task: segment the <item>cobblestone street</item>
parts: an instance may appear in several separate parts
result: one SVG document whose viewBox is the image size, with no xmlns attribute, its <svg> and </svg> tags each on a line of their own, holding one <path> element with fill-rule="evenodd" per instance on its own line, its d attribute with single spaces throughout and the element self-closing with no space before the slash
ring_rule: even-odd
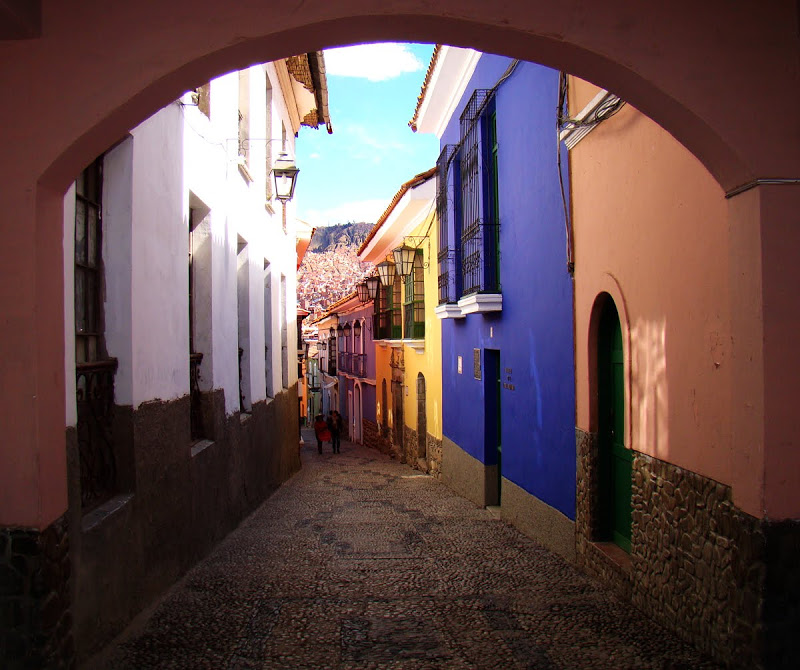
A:
<svg viewBox="0 0 800 670">
<path fill-rule="evenodd" d="M 437 481 L 372 450 L 343 441 L 340 454 L 333 455 L 328 444 L 320 457 L 309 431 L 302 452 L 302 470 L 268 500 L 113 645 L 88 665 L 92 668 L 598 668 L 714 668 L 718 667 L 581 573 L 486 511 L 455 495 Z"/>
</svg>

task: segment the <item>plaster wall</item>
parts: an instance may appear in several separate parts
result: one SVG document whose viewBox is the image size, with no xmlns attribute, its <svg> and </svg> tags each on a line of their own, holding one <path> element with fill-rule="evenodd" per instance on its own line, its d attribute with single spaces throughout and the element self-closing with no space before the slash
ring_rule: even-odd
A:
<svg viewBox="0 0 800 670">
<path fill-rule="evenodd" d="M 131 366 L 133 371 L 132 402 L 134 408 L 151 399 L 174 400 L 188 393 L 189 366 L 188 357 L 188 311 L 186 304 L 188 289 L 186 262 L 188 231 L 183 209 L 183 121 L 179 106 L 171 104 L 133 130 L 131 266 L 131 285 L 135 288 L 131 296 L 132 313 L 131 322 L 132 355 Z"/>
<path fill-rule="evenodd" d="M 485 349 L 499 349 L 501 370 L 502 476 L 573 520 L 575 511 L 575 479 L 572 285 L 566 262 L 566 235 L 556 162 L 555 116 L 558 74 L 536 64 L 522 63 L 500 87 L 496 95 L 500 224 L 500 277 L 503 299 L 502 312 L 442 321 L 444 436 L 486 465 L 496 465 L 497 454 L 485 437 L 484 382 Z M 482 55 L 465 94 L 442 137 L 442 144 L 456 144 L 459 139 L 458 118 L 473 89 L 493 87 L 509 65 L 511 59 Z M 480 350 L 480 379 L 475 379 L 474 350 Z"/>
<path fill-rule="evenodd" d="M 240 281 L 247 286 L 247 346 L 243 361 L 246 371 L 243 382 L 250 400 L 254 403 L 270 397 L 283 387 L 281 373 L 281 274 L 286 277 L 285 321 L 288 333 L 289 387 L 298 380 L 295 362 L 296 322 L 290 310 L 294 309 L 296 253 L 292 238 L 294 205 L 288 205 L 286 234 L 282 225 L 282 205 L 277 201 L 266 202 L 267 140 L 281 139 L 281 124 L 290 127 L 287 109 L 272 65 L 250 67 L 245 81 L 249 81 L 249 157 L 247 169 L 253 182 L 238 167 L 238 114 L 240 77 L 236 71 L 211 81 L 211 119 L 206 118 L 196 107 L 186 104 L 183 109 L 187 124 L 186 187 L 210 208 L 211 236 L 211 273 L 213 277 L 211 304 L 212 355 L 201 368 L 212 377 L 214 388 L 224 388 L 227 414 L 239 410 L 238 356 L 239 336 L 237 307 L 239 278 L 237 256 L 239 237 L 247 243 L 248 262 Z M 273 87 L 272 112 L 268 117 L 266 110 L 266 82 L 269 75 Z M 294 154 L 294 136 L 287 136 L 287 149 Z M 268 345 L 269 366 L 265 366 L 264 345 Z M 281 142 L 270 142 L 275 157 Z"/>
<path fill-rule="evenodd" d="M 405 381 L 408 391 L 404 404 L 404 423 L 413 430 L 417 430 L 418 412 L 416 387 L 418 373 L 422 373 L 425 379 L 427 432 L 438 439 L 442 439 L 442 364 L 441 341 L 441 322 L 435 314 L 434 309 L 438 302 L 438 267 L 436 256 L 438 247 L 437 226 L 434 212 L 409 234 L 419 237 L 428 236 L 421 243 L 424 261 L 428 265 L 424 270 L 425 329 L 424 352 L 418 353 L 412 346 L 404 345 Z"/>
<path fill-rule="evenodd" d="M 576 270 L 575 275 L 577 427 L 588 432 L 597 430 L 596 407 L 590 381 L 595 375 L 591 316 L 595 299 L 601 291 L 612 295 L 621 316 L 625 354 L 627 407 L 625 443 L 630 448 L 733 486 L 734 497 L 742 495 L 741 485 L 754 474 L 734 473 L 730 407 L 732 326 L 730 294 L 728 256 L 718 251 L 728 237 L 727 212 L 722 190 L 699 161 L 654 122 L 629 105 L 584 138 L 571 151 Z M 573 111 L 595 90 L 578 81 Z"/>
<path fill-rule="evenodd" d="M 105 154 L 103 162 L 103 203 L 102 222 L 103 240 L 102 249 L 105 271 L 103 276 L 104 290 L 104 314 L 106 347 L 110 356 L 118 358 L 118 365 L 114 380 L 115 401 L 117 405 L 132 406 L 134 397 L 133 348 L 133 307 L 132 303 L 133 257 L 132 251 L 133 237 L 133 190 L 134 142 L 147 143 L 146 134 L 139 134 L 138 139 L 128 135 L 125 140 Z M 74 377 L 74 329 L 68 331 L 67 350 L 73 352 L 71 377 Z M 74 276 L 74 258 L 65 268 L 65 276 Z M 74 219 L 65 222 L 65 229 L 71 224 L 74 231 Z M 72 205 L 74 209 L 74 188 L 71 188 Z M 74 295 L 70 295 L 69 305 L 74 305 Z M 75 395 L 68 396 L 74 407 Z M 141 152 L 148 153 L 147 148 L 137 147 Z M 69 311 L 74 324 L 74 308 Z"/>
<path fill-rule="evenodd" d="M 793 119 L 771 124 L 776 110 L 797 110 L 800 90 L 794 85 L 800 64 L 796 1 L 779 0 L 768 11 L 712 0 L 700 6 L 650 5 L 646 13 L 622 0 L 601 4 L 570 0 L 556 7 L 542 0 L 510 2 L 499 12 L 493 4 L 444 0 L 433 6 L 398 1 L 377 6 L 367 0 L 305 3 L 302 13 L 272 4 L 173 0 L 144 5 L 119 4 L 91 12 L 73 0 L 44 4 L 43 23 L 27 35 L 0 43 L 0 76 L 6 96 L 0 114 L 5 154 L 0 210 L 4 213 L 4 243 L 0 258 L 6 279 L 0 309 L 9 321 L 0 356 L 5 396 L 0 421 L 13 428 L 0 457 L 0 472 L 6 473 L 0 492 L 0 523 L 46 526 L 66 509 L 63 445 L 63 235 L 63 193 L 79 170 L 130 128 L 186 90 L 222 72 L 308 48 L 383 39 L 409 39 L 468 44 L 487 52 L 508 53 L 567 69 L 618 92 L 689 147 L 727 190 L 775 174 L 797 178 L 800 166 L 799 124 Z M 755 304 L 755 312 L 735 321 L 734 365 L 741 382 L 733 391 L 734 418 L 749 407 L 764 420 L 750 431 L 762 435 L 770 424 L 770 449 L 795 449 L 794 393 L 784 394 L 784 380 L 798 377 L 800 355 L 781 333 L 796 331 L 797 306 L 786 300 L 782 281 L 762 283 L 761 271 L 793 266 L 796 249 L 786 244 L 782 232 L 795 222 L 800 196 L 792 186 L 759 186 L 759 207 L 738 196 L 729 202 L 729 218 L 745 232 L 731 241 L 730 255 L 745 259 L 748 273 L 730 277 L 737 296 Z M 784 479 L 773 505 L 767 491 L 764 506 L 773 518 L 800 515 L 796 495 L 787 504 L 785 494 L 798 490 L 796 476 Z M 734 246 L 756 238 L 766 241 L 757 256 L 753 246 Z M 84 35 L 92 34 L 92 48 L 87 50 Z"/>
</svg>

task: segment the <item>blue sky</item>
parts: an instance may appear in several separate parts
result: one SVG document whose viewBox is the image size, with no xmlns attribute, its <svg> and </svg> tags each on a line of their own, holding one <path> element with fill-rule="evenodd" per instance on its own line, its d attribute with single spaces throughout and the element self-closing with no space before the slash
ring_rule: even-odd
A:
<svg viewBox="0 0 800 670">
<path fill-rule="evenodd" d="M 301 129 L 297 144 L 297 165 L 300 170 L 296 194 L 297 216 L 315 226 L 357 221 L 374 222 L 384 210 L 402 183 L 434 165 L 439 152 L 436 135 L 414 133 L 408 128 L 434 45 L 398 44 L 375 44 L 329 50 L 325 52 L 331 118 L 334 132 L 329 136 L 322 126 L 319 130 Z"/>
</svg>

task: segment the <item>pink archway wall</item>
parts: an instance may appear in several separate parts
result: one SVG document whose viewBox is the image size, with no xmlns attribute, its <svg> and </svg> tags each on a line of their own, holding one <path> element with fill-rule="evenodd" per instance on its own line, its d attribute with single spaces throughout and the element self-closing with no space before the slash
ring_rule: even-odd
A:
<svg viewBox="0 0 800 670">
<path fill-rule="evenodd" d="M 135 125 L 186 90 L 224 72 L 251 64 L 334 45 L 390 40 L 450 43 L 540 62 L 571 72 L 614 91 L 667 129 L 702 161 L 727 192 L 758 179 L 800 178 L 800 45 L 797 1 L 775 0 L 767 5 L 716 0 L 642 4 L 616 0 L 601 3 L 584 0 L 506 0 L 498 4 L 477 0 L 309 0 L 303 3 L 213 0 L 147 0 L 114 4 L 99 0 L 45 0 L 3 3 L 0 13 L 0 38 L 0 56 L 0 134 L 4 158 L 0 164 L 0 209 L 2 220 L 0 311 L 4 328 L 0 344 L 0 524 L 43 528 L 66 511 L 62 238 L 62 196 L 78 171 Z M 800 517 L 800 455 L 794 422 L 800 363 L 794 336 L 800 325 L 800 307 L 794 293 L 799 284 L 800 186 L 762 184 L 728 200 L 731 241 L 718 250 L 729 257 L 734 320 L 734 383 L 730 393 L 734 430 L 737 505 L 759 517 Z"/>
</svg>

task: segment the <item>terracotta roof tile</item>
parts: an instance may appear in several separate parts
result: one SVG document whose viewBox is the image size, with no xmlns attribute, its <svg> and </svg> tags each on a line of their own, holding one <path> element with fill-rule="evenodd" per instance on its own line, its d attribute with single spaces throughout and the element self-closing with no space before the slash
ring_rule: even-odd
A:
<svg viewBox="0 0 800 670">
<path fill-rule="evenodd" d="M 430 62 L 428 66 L 425 78 L 419 95 L 413 117 L 408 123 L 413 132 L 417 132 L 417 125 L 418 117 L 421 107 L 426 95 L 428 86 L 440 54 L 442 44 L 436 44 L 433 51 Z"/>
<path fill-rule="evenodd" d="M 359 255 L 365 250 L 369 243 L 375 236 L 407 191 L 425 182 L 436 174 L 436 166 L 416 175 L 411 179 L 403 184 L 395 195 L 387 208 L 375 224 L 356 253 Z"/>
</svg>

